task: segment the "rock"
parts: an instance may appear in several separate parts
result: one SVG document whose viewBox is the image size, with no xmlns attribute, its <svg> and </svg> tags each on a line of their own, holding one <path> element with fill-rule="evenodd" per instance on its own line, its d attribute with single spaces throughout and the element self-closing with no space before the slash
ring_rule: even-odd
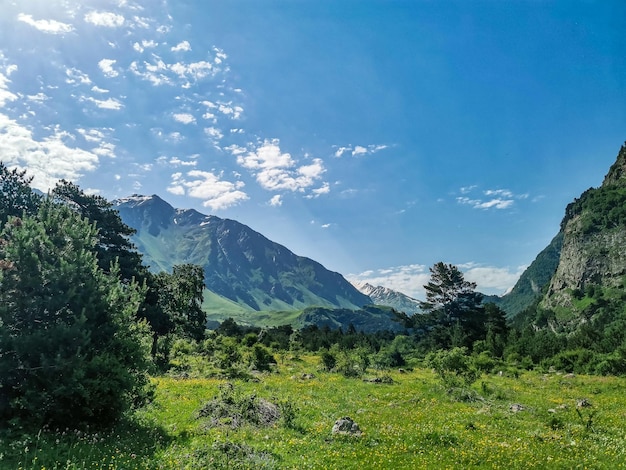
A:
<svg viewBox="0 0 626 470">
<path fill-rule="evenodd" d="M 341 435 L 360 436 L 362 433 L 357 423 L 356 423 L 349 417 L 344 417 L 337 420 L 334 424 L 332 430 L 332 435 Z"/>
<path fill-rule="evenodd" d="M 311 380 L 315 378 L 316 377 L 314 374 L 310 373 L 305 373 L 300 376 L 300 378 L 303 380 Z"/>
<path fill-rule="evenodd" d="M 510 411 L 515 413 L 523 411 L 527 408 L 526 407 L 520 404 L 514 403 L 516 404 L 511 404 L 509 408 Z"/>
<path fill-rule="evenodd" d="M 592 405 L 587 398 L 577 399 L 577 408 L 591 407 Z"/>
</svg>

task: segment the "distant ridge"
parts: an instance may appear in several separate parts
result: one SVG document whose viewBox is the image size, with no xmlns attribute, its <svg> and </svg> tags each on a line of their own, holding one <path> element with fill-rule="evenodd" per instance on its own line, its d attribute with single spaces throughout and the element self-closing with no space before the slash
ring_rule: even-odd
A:
<svg viewBox="0 0 626 470">
<path fill-rule="evenodd" d="M 392 307 L 399 312 L 403 312 L 410 315 L 421 313 L 421 310 L 419 301 L 405 294 L 382 286 L 374 286 L 366 282 L 353 282 L 352 284 L 361 292 L 371 298 L 374 304 L 379 305 Z"/>
</svg>

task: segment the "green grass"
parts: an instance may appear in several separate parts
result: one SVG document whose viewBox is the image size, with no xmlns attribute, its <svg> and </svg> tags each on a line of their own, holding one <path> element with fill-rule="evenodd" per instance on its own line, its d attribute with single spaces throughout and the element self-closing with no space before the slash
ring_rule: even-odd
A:
<svg viewBox="0 0 626 470">
<path fill-rule="evenodd" d="M 202 405 L 219 395 L 223 380 L 155 378 L 156 400 L 112 431 L 104 433 L 48 430 L 28 435 L 3 435 L 0 445 L 0 469 L 170 469 L 249 468 L 322 469 L 521 468 L 626 468 L 626 400 L 623 394 L 626 379 L 610 377 L 571 376 L 525 372 L 518 377 L 484 376 L 473 385 L 473 401 L 455 401 L 443 390 L 432 371 L 418 368 L 403 374 L 389 370 L 394 384 L 376 384 L 319 371 L 319 358 L 307 355 L 300 361 L 286 361 L 273 373 L 260 376 L 258 382 L 233 382 L 238 393 L 290 405 L 295 419 L 288 426 L 278 423 L 268 427 L 246 425 L 236 428 L 225 426 L 211 427 L 195 415 Z M 337 437 L 330 434 L 333 423 L 345 415 L 355 420 L 364 433 L 358 437 Z M 593 406 L 577 409 L 577 401 L 585 397 Z M 523 411 L 513 412 L 510 407 L 513 403 L 523 405 Z M 313 373 L 315 378 L 307 380 L 301 378 L 303 373 Z"/>
</svg>

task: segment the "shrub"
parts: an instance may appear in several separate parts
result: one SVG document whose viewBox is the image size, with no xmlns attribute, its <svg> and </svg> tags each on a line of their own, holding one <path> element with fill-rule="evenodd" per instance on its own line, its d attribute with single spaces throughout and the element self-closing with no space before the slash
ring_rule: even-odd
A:
<svg viewBox="0 0 626 470">
<path fill-rule="evenodd" d="M 467 354 L 467 349 L 463 347 L 456 347 L 450 350 L 441 350 L 429 354 L 426 358 L 426 365 L 432 368 L 439 377 L 444 385 L 451 389 L 470 385 L 476 381 L 479 377 L 480 373 L 473 365 L 471 359 Z"/>
</svg>

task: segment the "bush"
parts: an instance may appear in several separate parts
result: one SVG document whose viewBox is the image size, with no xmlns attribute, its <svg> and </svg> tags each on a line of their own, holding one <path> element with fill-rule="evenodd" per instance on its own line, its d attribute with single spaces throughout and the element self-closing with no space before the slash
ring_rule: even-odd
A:
<svg viewBox="0 0 626 470">
<path fill-rule="evenodd" d="M 251 354 L 251 366 L 255 369 L 261 371 L 270 371 L 270 365 L 277 363 L 274 357 L 266 347 L 258 343 L 253 346 Z"/>
<path fill-rule="evenodd" d="M 330 372 L 331 371 L 336 367 L 337 361 L 336 357 L 331 352 L 327 351 L 323 351 L 321 354 L 320 358 L 324 369 L 325 370 Z"/>
<path fill-rule="evenodd" d="M 429 354 L 426 358 L 426 365 L 432 368 L 446 387 L 451 389 L 470 385 L 476 381 L 479 377 L 480 373 L 474 366 L 471 359 L 467 354 L 467 349 L 464 347 L 456 347 L 450 350 L 441 350 Z"/>
</svg>

